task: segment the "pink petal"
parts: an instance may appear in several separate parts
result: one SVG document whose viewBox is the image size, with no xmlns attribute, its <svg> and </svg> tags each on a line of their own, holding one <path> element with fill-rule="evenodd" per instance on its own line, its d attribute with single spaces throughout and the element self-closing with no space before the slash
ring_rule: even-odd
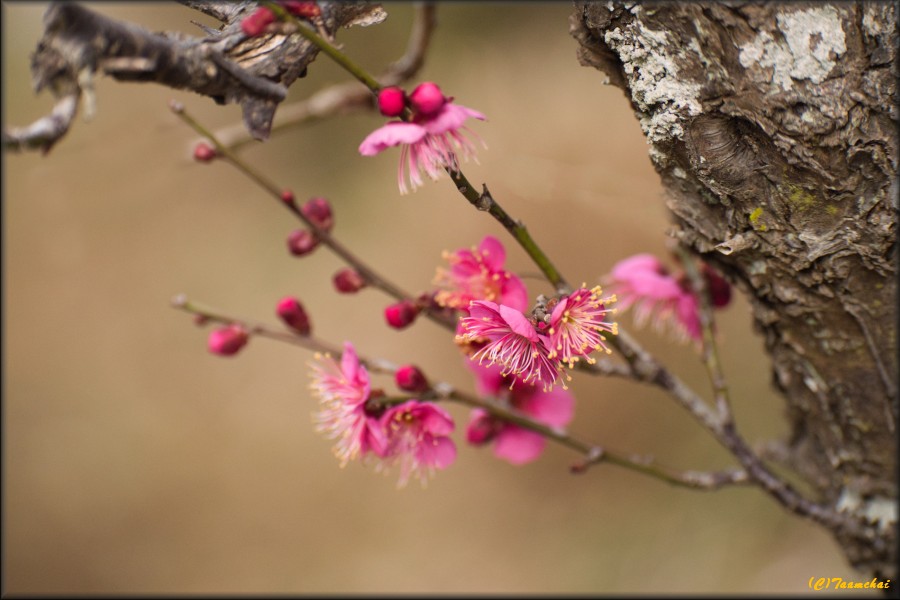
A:
<svg viewBox="0 0 900 600">
<path fill-rule="evenodd" d="M 453 441 L 447 437 L 439 437 L 431 440 L 426 440 L 419 448 L 419 457 L 422 462 L 438 469 L 443 469 L 449 466 L 455 461 L 457 454 L 457 450 Z"/>
<path fill-rule="evenodd" d="M 481 120 L 486 120 L 486 118 L 482 113 L 466 107 L 448 102 L 444 106 L 439 113 L 432 118 L 422 123 L 421 126 L 427 130 L 429 134 L 436 135 L 441 135 L 449 131 L 454 131 L 460 128 L 468 118 L 475 118 Z"/>
<path fill-rule="evenodd" d="M 392 121 L 374 131 L 364 139 L 359 148 L 360 155 L 373 156 L 390 147 L 405 144 L 413 144 L 424 138 L 427 132 L 423 127 L 417 124 L 397 121 Z"/>
<path fill-rule="evenodd" d="M 423 429 L 428 432 L 436 436 L 444 436 L 452 433 L 455 427 L 452 417 L 443 409 L 431 403 L 420 403 L 418 407 L 418 412 L 417 417 L 421 420 Z"/>
<path fill-rule="evenodd" d="M 509 326 L 513 332 L 524 337 L 530 341 L 537 341 L 537 334 L 532 324 L 522 313 L 522 312 L 507 306 L 499 305 L 498 310 L 501 317 Z"/>
<path fill-rule="evenodd" d="M 519 409 L 536 420 L 548 425 L 558 427 L 566 426 L 571 421 L 574 414 L 574 404 L 575 400 L 571 393 L 563 389 L 555 389 L 545 392 L 536 389 L 523 398 L 527 392 L 523 391 L 519 392 L 521 400 L 518 404 Z"/>
<path fill-rule="evenodd" d="M 627 280 L 632 272 L 637 271 L 651 272 L 659 274 L 665 269 L 659 259 L 651 254 L 644 253 L 635 255 L 618 262 L 613 268 L 611 274 L 614 279 Z"/>
<path fill-rule="evenodd" d="M 515 465 L 521 465 L 536 460 L 543 451 L 547 440 L 539 434 L 514 425 L 507 425 L 497 435 L 494 447 L 494 455 Z"/>
<path fill-rule="evenodd" d="M 520 278 L 512 274 L 508 274 L 508 277 L 503 284 L 500 295 L 500 304 L 508 306 L 523 313 L 527 310 L 529 302 L 527 288 Z"/>
<path fill-rule="evenodd" d="M 492 271 L 498 271 L 502 270 L 505 262 L 505 249 L 501 242 L 494 237 L 489 235 L 485 236 L 478 248 L 478 250 L 482 256 L 484 264 Z"/>
</svg>

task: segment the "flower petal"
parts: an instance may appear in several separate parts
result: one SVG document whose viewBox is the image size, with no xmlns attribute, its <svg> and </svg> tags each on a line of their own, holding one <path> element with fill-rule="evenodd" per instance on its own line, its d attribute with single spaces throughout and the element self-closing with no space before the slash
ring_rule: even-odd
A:
<svg viewBox="0 0 900 600">
<path fill-rule="evenodd" d="M 405 144 L 412 144 L 418 142 L 428 134 L 427 130 L 418 124 L 393 121 L 377 129 L 366 137 L 358 148 L 361 155 L 368 156 L 373 156 L 390 147 Z"/>
<path fill-rule="evenodd" d="M 492 236 L 485 236 L 478 248 L 478 252 L 481 254 L 483 263 L 492 271 L 499 271 L 503 269 L 505 261 L 505 248 L 499 240 Z"/>
<path fill-rule="evenodd" d="M 481 120 L 486 120 L 486 117 L 481 113 L 472 109 L 459 105 L 447 102 L 441 110 L 432 118 L 420 124 L 425 128 L 429 134 L 436 135 L 441 135 L 449 131 L 454 131 L 459 129 L 468 118 L 475 118 Z"/>
<path fill-rule="evenodd" d="M 494 455 L 515 465 L 521 465 L 533 461 L 539 457 L 546 445 L 546 439 L 539 434 L 514 425 L 507 425 L 497 435 L 494 447 Z"/>
<path fill-rule="evenodd" d="M 546 392 L 535 389 L 532 393 L 530 390 L 518 392 L 519 396 L 518 409 L 542 423 L 552 426 L 560 427 L 568 425 L 574 414 L 574 396 L 566 390 L 557 388 Z"/>
<path fill-rule="evenodd" d="M 537 334 L 531 322 L 526 318 L 522 312 L 508 306 L 498 305 L 498 311 L 501 317 L 509 326 L 513 332 L 533 342 L 538 340 Z"/>
</svg>

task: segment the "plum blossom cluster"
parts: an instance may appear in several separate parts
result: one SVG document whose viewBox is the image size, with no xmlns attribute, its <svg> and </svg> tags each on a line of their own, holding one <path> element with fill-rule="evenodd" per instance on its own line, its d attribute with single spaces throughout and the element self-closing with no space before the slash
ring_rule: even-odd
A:
<svg viewBox="0 0 900 600">
<path fill-rule="evenodd" d="M 541 384 L 544 391 L 549 391 L 560 378 L 565 366 L 572 368 L 580 359 L 592 364 L 597 360 L 590 356 L 595 351 L 612 353 L 606 342 L 605 333 L 618 334 L 617 324 L 605 319 L 617 310 L 606 307 L 617 300 L 615 296 L 601 297 L 602 289 L 597 286 L 590 289 L 583 287 L 566 296 L 552 300 L 534 310 L 530 317 L 511 307 L 488 301 L 473 300 L 469 306 L 469 316 L 461 319 L 459 341 L 481 345 L 471 357 L 480 363 L 501 365 L 503 376 L 513 376 L 515 380 L 534 385 Z"/>
<path fill-rule="evenodd" d="M 453 99 L 445 96 L 437 84 L 426 82 L 419 85 L 408 95 L 399 87 L 382 88 L 378 96 L 378 106 L 381 113 L 389 117 L 399 117 L 408 111 L 411 116 L 404 120 L 390 121 L 367 136 L 358 148 L 363 156 L 374 156 L 391 147 L 399 146 L 401 150 L 400 162 L 397 176 L 400 193 L 404 195 L 422 185 L 424 175 L 436 181 L 446 169 L 456 172 L 459 168 L 458 155 L 465 160 L 475 159 L 475 146 L 466 134 L 485 145 L 479 137 L 463 125 L 470 118 L 485 120 L 485 116 L 480 112 L 454 103 Z"/>
<path fill-rule="evenodd" d="M 438 289 L 434 297 L 439 305 L 460 311 L 463 315 L 457 327 L 457 341 L 469 350 L 473 359 L 482 365 L 500 365 L 502 376 L 510 378 L 510 384 L 541 385 L 544 391 L 551 390 L 566 365 L 571 369 L 577 361 L 596 362 L 590 355 L 595 351 L 611 352 L 605 342 L 605 334 L 617 334 L 617 324 L 607 321 L 607 316 L 616 312 L 606 306 L 616 301 L 615 296 L 601 297 L 601 287 L 589 289 L 583 287 L 564 297 L 539 301 L 529 317 L 525 313 L 528 308 L 528 292 L 521 279 L 505 269 L 505 248 L 496 238 L 487 235 L 477 247 L 444 254 L 450 269 L 439 268 L 434 281 Z"/>
<path fill-rule="evenodd" d="M 412 399 L 389 406 L 378 401 L 384 392 L 372 389 L 367 369 L 360 362 L 353 345 L 347 342 L 339 364 L 331 357 L 320 354 L 314 364 L 312 388 L 319 399 L 319 410 L 314 416 L 317 431 L 335 440 L 334 452 L 343 466 L 355 459 L 375 461 L 380 471 L 395 465 L 399 468 L 399 487 L 405 486 L 411 478 L 416 477 L 424 484 L 436 470 L 446 468 L 456 460 L 456 446 L 449 436 L 454 429 L 454 422 L 447 412 L 433 403 Z M 405 369 L 403 377 L 411 377 L 420 385 L 420 379 Z"/>
<path fill-rule="evenodd" d="M 679 341 L 692 340 L 696 342 L 702 338 L 698 301 L 692 291 L 686 274 L 682 271 L 671 274 L 658 258 L 650 254 L 643 253 L 632 256 L 617 263 L 613 268 L 608 278 L 610 287 L 614 288 L 619 299 L 619 307 L 623 310 L 634 307 L 634 321 L 639 327 L 650 321 L 656 330 L 669 329 Z M 709 294 L 711 305 L 717 309 L 723 308 L 731 302 L 731 285 L 718 273 L 703 262 L 701 269 Z"/>
</svg>

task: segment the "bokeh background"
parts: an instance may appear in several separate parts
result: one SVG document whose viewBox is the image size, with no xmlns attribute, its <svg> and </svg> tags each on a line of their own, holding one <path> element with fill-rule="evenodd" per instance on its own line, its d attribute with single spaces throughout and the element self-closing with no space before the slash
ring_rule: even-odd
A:
<svg viewBox="0 0 900 600">
<path fill-rule="evenodd" d="M 447 331 L 425 320 L 400 333 L 385 326 L 381 312 L 389 299 L 374 290 L 350 296 L 335 294 L 329 281 L 341 263 L 324 249 L 300 260 L 286 253 L 285 238 L 298 223 L 225 163 L 197 164 L 189 160 L 194 135 L 166 109 L 169 98 L 178 99 L 211 128 L 237 123 L 240 111 L 188 93 L 101 78 L 97 81 L 98 113 L 90 123 L 81 119 L 50 155 L 4 153 L 3 576 L 4 594 L 175 593 L 805 593 L 809 577 L 854 576 L 831 538 L 752 488 L 707 492 L 683 490 L 607 465 L 575 477 L 567 469 L 579 457 L 552 444 L 537 463 L 516 468 L 464 443 L 465 407 L 448 407 L 457 420 L 458 461 L 424 488 L 395 489 L 395 480 L 354 463 L 340 470 L 327 440 L 313 432 L 306 350 L 254 338 L 241 354 L 227 360 L 207 353 L 205 331 L 168 303 L 177 292 L 236 315 L 277 323 L 273 306 L 282 295 L 297 294 L 311 313 L 317 335 L 337 343 L 349 339 L 366 355 L 419 364 L 430 375 L 471 390 L 473 386 Z M 616 261 L 638 252 L 665 253 L 667 218 L 663 194 L 637 122 L 621 90 L 602 85 L 600 73 L 579 65 L 568 29 L 569 3 L 441 3 L 432 51 L 418 80 L 433 79 L 459 102 L 487 113 L 490 121 L 472 126 L 490 145 L 466 171 L 471 182 L 487 182 L 496 198 L 529 228 L 571 282 L 596 282 Z M 242 152 L 246 158 L 301 198 L 323 194 L 334 204 L 337 236 L 409 291 L 427 290 L 443 250 L 477 244 L 486 233 L 508 240 L 496 222 L 468 206 L 446 179 L 401 198 L 395 186 L 397 152 L 362 159 L 355 147 L 383 119 L 369 112 L 312 124 Z M 676 468 L 709 470 L 732 465 L 728 456 L 665 393 L 646 386 L 579 375 L 570 386 L 579 400 L 572 433 L 615 449 L 652 454 Z M 722 352 L 740 429 L 752 441 L 782 436 L 788 431 L 746 303 L 740 296 L 720 317 Z M 23 126 L 50 110 L 52 99 L 32 92 L 27 63 L 40 34 L 45 3 L 3 3 L 3 102 L 5 123 Z M 413 6 L 389 3 L 383 25 L 340 32 L 346 51 L 375 73 L 403 53 Z M 195 31 L 189 20 L 211 21 L 178 4 L 87 4 L 153 30 Z M 708 396 L 709 386 L 695 352 L 648 331 L 635 330 L 627 313 L 619 320 L 691 385 Z M 348 76 L 322 56 L 290 92 L 295 101 Z M 507 243 L 511 268 L 535 274 L 523 252 Z M 527 278 L 532 295 L 550 290 L 538 277 Z"/>
</svg>

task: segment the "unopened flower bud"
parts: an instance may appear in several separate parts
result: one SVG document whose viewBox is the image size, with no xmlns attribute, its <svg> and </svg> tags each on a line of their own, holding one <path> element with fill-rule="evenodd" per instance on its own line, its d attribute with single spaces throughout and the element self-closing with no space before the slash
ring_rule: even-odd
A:
<svg viewBox="0 0 900 600">
<path fill-rule="evenodd" d="M 280 3 L 287 11 L 296 16 L 307 18 L 315 17 L 321 15 L 321 9 L 315 1 L 282 0 Z"/>
<path fill-rule="evenodd" d="M 311 231 L 304 229 L 292 231 L 287 240 L 288 248 L 292 255 L 297 256 L 302 256 L 310 253 L 319 245 L 320 241 L 318 237 Z"/>
<path fill-rule="evenodd" d="M 327 232 L 330 232 L 334 224 L 332 209 L 328 200 L 322 197 L 313 197 L 306 202 L 301 208 L 301 212 L 321 229 Z"/>
<path fill-rule="evenodd" d="M 251 38 L 259 35 L 264 32 L 267 26 L 275 21 L 275 15 L 268 7 L 259 7 L 253 13 L 246 17 L 241 22 L 241 28 L 244 34 Z"/>
<path fill-rule="evenodd" d="M 310 320 L 304 308 L 297 298 L 289 296 L 281 299 L 277 305 L 276 312 L 283 322 L 301 335 L 306 336 L 310 334 L 311 330 Z"/>
<path fill-rule="evenodd" d="M 281 201 L 290 206 L 294 205 L 295 201 L 295 196 L 292 190 L 288 189 L 283 189 L 280 195 Z"/>
<path fill-rule="evenodd" d="M 403 301 L 390 305 L 384 311 L 386 321 L 392 327 L 398 329 L 402 329 L 410 325 L 415 319 L 419 312 L 419 308 L 412 302 L 408 300 Z"/>
<path fill-rule="evenodd" d="M 207 345 L 210 352 L 216 354 L 223 356 L 230 356 L 234 355 L 247 343 L 249 336 L 246 330 L 240 324 L 231 324 L 230 326 L 215 329 L 209 333 Z"/>
<path fill-rule="evenodd" d="M 716 308 L 722 308 L 728 305 L 731 299 L 731 284 L 721 276 L 717 271 L 703 263 L 701 272 L 705 278 L 711 304 Z"/>
<path fill-rule="evenodd" d="M 423 393 L 431 388 L 425 376 L 418 368 L 413 365 L 403 365 L 395 372 L 395 381 L 398 387 L 403 390 L 415 393 Z"/>
<path fill-rule="evenodd" d="M 498 423 L 490 414 L 482 410 L 478 410 L 469 423 L 466 429 L 466 438 L 469 443 L 475 445 L 482 445 L 492 441 L 498 431 Z"/>
<path fill-rule="evenodd" d="M 387 117 L 395 117 L 401 114 L 406 105 L 407 99 L 404 91 L 400 87 L 393 86 L 384 88 L 379 92 L 377 101 L 379 110 L 381 114 Z"/>
<path fill-rule="evenodd" d="M 426 117 L 432 116 L 438 112 L 443 107 L 447 100 L 444 96 L 439 86 L 431 82 L 425 82 L 416 87 L 409 96 L 409 101 L 412 108 L 417 114 Z"/>
<path fill-rule="evenodd" d="M 194 159 L 199 162 L 209 162 L 217 157 L 217 153 L 214 148 L 204 142 L 200 142 L 195 146 L 193 155 Z"/>
<path fill-rule="evenodd" d="M 366 281 L 356 270 L 349 268 L 344 268 L 336 273 L 333 278 L 334 285 L 338 292 L 343 293 L 356 293 L 367 285 Z"/>
</svg>

